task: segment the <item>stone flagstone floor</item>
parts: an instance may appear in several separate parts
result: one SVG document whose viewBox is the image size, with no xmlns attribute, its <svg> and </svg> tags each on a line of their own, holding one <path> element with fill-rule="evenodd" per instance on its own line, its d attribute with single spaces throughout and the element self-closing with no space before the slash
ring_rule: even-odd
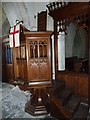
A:
<svg viewBox="0 0 90 120">
<path fill-rule="evenodd" d="M 30 94 L 31 93 L 27 92 L 26 93 L 18 88 L 18 86 L 16 87 L 7 83 L 2 83 L 2 88 L 0 85 L 0 89 L 2 92 L 2 100 L 0 102 L 0 107 L 2 107 L 2 119 L 9 118 L 30 118 L 30 120 L 34 118 L 36 118 L 38 120 L 44 120 L 44 119 L 48 120 L 49 119 L 47 118 L 52 119 L 54 120 L 55 119 L 49 116 L 51 115 L 37 116 L 35 117 L 31 115 L 26 112 L 25 113 L 24 107 L 25 109 L 25 103 L 29 100 L 30 96 Z"/>
<path fill-rule="evenodd" d="M 0 120 L 2 117 L 2 120 L 6 119 L 7 118 L 9 120 L 15 118 L 13 119 L 18 118 L 20 119 L 18 120 L 22 120 L 22 118 L 27 118 L 25 119 L 30 118 L 28 119 L 33 120 L 33 118 L 35 119 L 36 117 L 36 120 L 57 120 L 53 118 L 49 115 L 39 116 L 37 116 L 35 117 L 31 115 L 26 112 L 25 113 L 24 107 L 25 109 L 25 103 L 29 100 L 30 96 L 30 94 L 27 90 L 27 92 L 25 92 L 21 90 L 20 90 L 18 86 L 16 87 L 7 83 L 1 83 L 0 81 Z M 90 114 L 87 119 L 88 120 L 90 120 Z"/>
</svg>

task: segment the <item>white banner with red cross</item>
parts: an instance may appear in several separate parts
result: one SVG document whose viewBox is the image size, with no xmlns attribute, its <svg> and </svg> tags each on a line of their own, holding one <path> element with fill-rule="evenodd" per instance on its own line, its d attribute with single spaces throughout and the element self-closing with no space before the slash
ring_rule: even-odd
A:
<svg viewBox="0 0 90 120">
<path fill-rule="evenodd" d="M 10 47 L 16 47 L 20 46 L 20 24 L 18 24 L 16 25 L 10 29 L 9 40 L 10 38 L 9 42 L 10 40 Z"/>
</svg>

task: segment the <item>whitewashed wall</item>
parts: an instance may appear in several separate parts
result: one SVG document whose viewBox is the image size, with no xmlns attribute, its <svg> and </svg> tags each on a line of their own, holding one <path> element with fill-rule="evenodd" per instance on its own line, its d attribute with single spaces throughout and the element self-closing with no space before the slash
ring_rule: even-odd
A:
<svg viewBox="0 0 90 120">
<path fill-rule="evenodd" d="M 11 27 L 12 26 L 15 24 L 16 19 L 23 20 L 24 22 L 24 26 L 32 31 L 35 30 L 36 32 L 37 28 L 37 14 L 42 11 L 45 11 L 47 9 L 46 6 L 48 3 L 49 2 L 4 2 L 3 1 L 2 6 L 5 12 L 7 17 Z M 48 15 L 47 24 L 47 30 L 53 30 L 53 22 L 52 18 Z"/>
</svg>

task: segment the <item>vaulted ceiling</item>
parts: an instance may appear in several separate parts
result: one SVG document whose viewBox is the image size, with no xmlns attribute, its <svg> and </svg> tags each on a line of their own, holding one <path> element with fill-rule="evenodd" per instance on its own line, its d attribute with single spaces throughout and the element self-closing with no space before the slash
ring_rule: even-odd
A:
<svg viewBox="0 0 90 120">
<path fill-rule="evenodd" d="M 6 35 L 10 28 L 11 27 L 16 24 L 16 20 L 19 19 L 17 20 L 21 20 L 25 23 L 22 24 L 27 28 L 31 30 L 37 26 L 37 16 L 38 12 L 39 12 L 43 11 L 47 9 L 46 6 L 47 3 L 48 5 L 48 2 L 2 2 L 2 32 L 3 36 L 5 33 Z"/>
<path fill-rule="evenodd" d="M 47 9 L 46 6 L 49 2 L 60 1 L 64 1 L 64 0 L 0 0 L 3 2 L 0 2 L 0 17 L 1 15 L 0 19 L 1 19 L 0 21 L 2 21 L 2 23 L 0 23 L 2 27 L 1 26 L 0 31 L 2 28 L 2 35 L 3 35 L 7 34 L 10 28 L 11 27 L 16 24 L 16 20 L 19 19 L 17 20 L 21 20 L 25 23 L 22 24 L 28 29 L 31 30 L 35 30 L 37 26 L 37 16 L 38 12 L 45 11 Z M 65 0 L 66 3 L 66 1 L 72 1 L 72 2 L 75 0 Z M 80 0 L 80 1 L 84 1 L 85 0 Z M 87 1 L 89 0 L 86 0 Z"/>
</svg>

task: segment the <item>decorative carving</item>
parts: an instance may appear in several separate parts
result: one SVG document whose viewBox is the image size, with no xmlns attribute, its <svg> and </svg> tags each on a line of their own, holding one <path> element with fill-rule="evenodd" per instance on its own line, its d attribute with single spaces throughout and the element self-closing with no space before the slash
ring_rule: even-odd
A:
<svg viewBox="0 0 90 120">
<path fill-rule="evenodd" d="M 76 25 L 78 30 L 80 27 L 81 29 L 81 27 L 87 30 L 88 30 L 88 21 L 89 23 L 88 14 L 87 13 L 83 13 L 77 16 L 70 17 L 70 18 L 58 21 L 57 22 L 57 32 L 60 33 L 58 32 L 63 32 L 64 31 L 66 35 L 67 33 L 67 29 L 70 23 L 72 23 Z"/>
<path fill-rule="evenodd" d="M 47 40 L 38 41 L 40 40 L 36 41 L 30 41 L 29 45 L 30 43 L 30 58 L 36 58 L 43 57 L 47 57 Z M 38 52 L 38 50 L 39 50 L 39 51 Z"/>
<path fill-rule="evenodd" d="M 17 60 L 17 64 L 20 64 L 20 62 L 21 61 Z"/>
<path fill-rule="evenodd" d="M 47 59 L 40 59 L 40 63 L 47 63 Z"/>
<path fill-rule="evenodd" d="M 44 42 L 43 40 L 39 42 L 39 56 L 42 57 L 47 57 L 47 41 L 45 40 Z"/>
<path fill-rule="evenodd" d="M 38 56 L 38 42 L 36 41 L 30 41 L 30 58 L 37 58 Z"/>
<path fill-rule="evenodd" d="M 42 63 L 47 64 L 47 62 L 48 64 L 47 59 L 39 59 L 41 60 L 36 59 L 38 60 L 34 59 L 32 60 L 30 60 L 30 67 L 34 66 L 32 65 L 37 65 L 38 66 L 42 64 Z"/>
<path fill-rule="evenodd" d="M 62 21 L 58 21 L 57 24 L 57 30 L 58 34 L 59 32 L 63 32 L 64 31 L 66 35 L 67 33 L 67 20 L 60 20 Z"/>
<path fill-rule="evenodd" d="M 34 65 L 40 66 L 39 65 L 38 59 L 32 59 L 34 60 L 30 60 L 30 67 L 32 67 Z"/>
<path fill-rule="evenodd" d="M 47 5 L 46 5 L 49 11 L 50 12 L 64 7 L 68 6 L 68 5 L 72 3 L 70 2 L 59 2 L 55 1 L 55 2 L 50 3 Z"/>
<path fill-rule="evenodd" d="M 22 45 L 21 48 L 21 58 L 26 58 L 26 49 L 25 45 Z"/>
<path fill-rule="evenodd" d="M 17 64 L 24 63 L 26 63 L 26 59 L 20 58 L 16 58 Z"/>
<path fill-rule="evenodd" d="M 33 64 L 35 63 L 36 65 L 38 63 L 38 59 L 37 59 L 30 60 L 30 63 Z"/>
<path fill-rule="evenodd" d="M 77 29 L 81 28 L 81 27 L 87 30 L 88 30 L 89 23 L 88 25 L 89 21 L 88 14 L 86 13 L 82 13 L 84 14 L 80 14 L 79 16 L 74 17 L 74 22 L 77 26 Z"/>
</svg>

